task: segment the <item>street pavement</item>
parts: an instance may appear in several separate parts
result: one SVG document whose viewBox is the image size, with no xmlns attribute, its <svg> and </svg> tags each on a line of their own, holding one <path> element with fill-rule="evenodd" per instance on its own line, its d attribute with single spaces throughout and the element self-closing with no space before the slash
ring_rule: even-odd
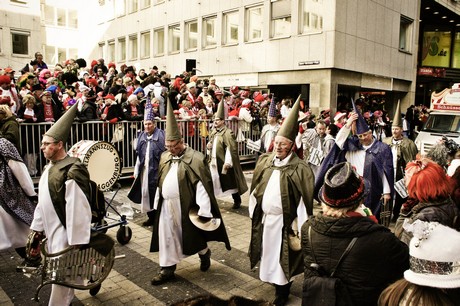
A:
<svg viewBox="0 0 460 306">
<path fill-rule="evenodd" d="M 137 204 L 132 204 L 135 213 L 133 219 L 129 221 L 129 226 L 132 230 L 132 237 L 129 243 L 122 245 L 116 242 L 116 255 L 123 258 L 116 259 L 112 271 L 103 283 L 98 295 L 91 296 L 88 290 L 76 290 L 76 296 L 71 305 L 167 305 L 196 296 L 212 294 L 220 298 L 227 299 L 233 296 L 243 296 L 251 299 L 271 301 L 274 297 L 274 286 L 260 281 L 258 267 L 251 269 L 247 254 L 250 237 L 250 220 L 248 216 L 248 191 L 243 197 L 243 206 L 237 210 L 232 209 L 233 202 L 231 196 L 218 200 L 222 215 L 232 247 L 231 251 L 226 250 L 223 243 L 212 242 L 208 244 L 212 251 L 212 266 L 206 273 L 199 270 L 200 263 L 198 255 L 190 256 L 177 265 L 176 280 L 160 286 L 152 286 L 150 280 L 159 272 L 158 253 L 149 253 L 152 231 L 151 227 L 142 227 L 142 223 L 147 217 L 139 212 Z M 38 303 L 31 301 L 39 284 L 39 277 L 16 272 L 16 266 L 22 262 L 15 250 L 0 252 L 0 305 L 47 305 L 51 286 L 45 286 L 40 292 L 40 299 Z M 131 203 L 126 196 L 131 182 L 130 180 L 121 180 L 122 187 L 116 194 L 112 191 L 105 192 L 105 197 L 109 200 L 114 196 L 112 204 L 118 212 L 122 203 Z M 294 281 L 288 305 L 301 305 L 303 275 L 298 275 Z M 252 170 L 244 170 L 245 176 L 249 187 L 252 179 Z M 108 230 L 108 234 L 116 241 L 116 232 L 120 227 L 116 226 Z M 118 225 L 118 216 L 112 213 L 110 215 L 115 221 L 107 221 Z M 317 204 L 314 210 L 319 210 Z"/>
</svg>

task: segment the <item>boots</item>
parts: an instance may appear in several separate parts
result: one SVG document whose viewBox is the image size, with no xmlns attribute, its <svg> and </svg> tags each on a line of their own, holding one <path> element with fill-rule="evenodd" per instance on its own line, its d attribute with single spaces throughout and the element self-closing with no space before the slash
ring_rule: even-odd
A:
<svg viewBox="0 0 460 306">
<path fill-rule="evenodd" d="M 148 213 L 147 211 L 147 215 L 148 219 L 142 223 L 142 226 L 147 227 L 152 226 L 154 223 L 154 213 L 153 211 L 149 211 Z"/>
<path fill-rule="evenodd" d="M 276 285 L 275 283 L 275 298 L 273 302 L 274 305 L 277 306 L 282 306 L 286 305 L 289 297 L 290 292 L 290 288 L 292 284 L 292 282 L 287 283 L 289 284 L 283 285 Z"/>
<path fill-rule="evenodd" d="M 233 194 L 232 193 L 232 197 L 234 201 L 233 207 L 231 208 L 235 209 L 239 209 L 241 205 L 242 202 L 240 194 L 238 192 Z"/>
<path fill-rule="evenodd" d="M 199 253 L 199 257 L 201 262 L 200 266 L 200 270 L 204 272 L 208 270 L 210 268 L 211 262 L 210 258 L 211 254 L 211 250 L 209 248 L 208 250 L 204 255 L 200 255 Z"/>
<path fill-rule="evenodd" d="M 151 281 L 151 284 L 155 286 L 158 285 L 160 285 L 167 282 L 172 280 L 175 279 L 175 275 L 174 272 L 176 268 L 176 265 L 172 265 L 174 266 L 165 267 L 161 267 L 161 269 L 158 275 L 154 277 Z"/>
</svg>

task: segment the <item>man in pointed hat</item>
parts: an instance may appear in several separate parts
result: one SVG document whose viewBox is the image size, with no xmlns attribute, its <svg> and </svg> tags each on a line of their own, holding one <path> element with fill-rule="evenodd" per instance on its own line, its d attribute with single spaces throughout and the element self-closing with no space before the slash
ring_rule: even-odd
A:
<svg viewBox="0 0 460 306">
<path fill-rule="evenodd" d="M 167 103 L 166 142 L 166 151 L 161 155 L 158 178 L 158 186 L 155 196 L 153 208 L 155 212 L 152 238 L 150 252 L 159 252 L 159 264 L 161 268 L 159 274 L 152 279 L 152 285 L 159 285 L 174 279 L 176 266 L 183 258 L 198 253 L 201 262 L 200 270 L 204 272 L 210 268 L 211 262 L 211 251 L 208 247 L 207 241 L 217 241 L 224 242 L 228 250 L 230 250 L 230 244 L 214 193 L 211 175 L 204 155 L 186 145 L 180 133 L 173 111 L 171 103 Z"/>
<path fill-rule="evenodd" d="M 345 125 L 341 128 L 336 137 L 336 144 L 326 157 L 321 166 L 315 184 L 315 197 L 323 183 L 325 175 L 328 169 L 339 162 L 348 161 L 355 167 L 358 174 L 364 178 L 367 195 L 364 204 L 371 209 L 372 213 L 380 220 L 381 202 L 386 202 L 390 201 L 393 193 L 394 185 L 393 159 L 391 150 L 388 146 L 374 138 L 370 129 L 365 120 L 353 102 L 353 106 L 354 110 L 351 114 Z"/>
<path fill-rule="evenodd" d="M 276 305 L 285 305 L 288 299 L 292 282 L 292 277 L 303 272 L 303 262 L 301 249 L 290 243 L 298 240 L 298 234 L 302 225 L 313 213 L 313 198 L 314 176 L 312 171 L 308 164 L 297 156 L 293 150 L 295 146 L 295 137 L 298 131 L 298 120 L 300 95 L 290 113 L 281 126 L 275 139 L 273 152 L 261 155 L 256 165 L 250 190 L 249 209 L 249 214 L 252 220 L 252 230 L 249 251 L 250 260 L 252 269 L 260 260 L 260 280 L 275 285 L 275 298 L 273 302 Z"/>
<path fill-rule="evenodd" d="M 272 148 L 272 143 L 280 128 L 280 124 L 278 123 L 278 119 L 275 99 L 273 95 L 269 106 L 269 110 L 267 116 L 267 124 L 264 125 L 261 132 L 260 141 L 260 152 L 271 152 L 269 148 Z"/>
<path fill-rule="evenodd" d="M 416 156 L 418 152 L 417 148 L 414 142 L 408 138 L 403 136 L 403 125 L 401 117 L 400 101 L 398 99 L 398 102 L 392 124 L 392 136 L 384 139 L 383 142 L 390 146 L 393 156 L 393 163 L 395 179 L 395 184 L 402 179 L 404 179 L 404 173 L 407 163 L 416 159 Z M 402 205 L 405 201 L 406 197 L 402 198 L 398 192 L 394 192 L 392 209 L 389 210 L 393 212 L 392 222 L 393 220 L 395 222 L 399 215 Z"/>
<path fill-rule="evenodd" d="M 161 155 L 165 150 L 165 132 L 157 127 L 155 116 L 150 98 L 149 96 L 145 105 L 144 120 L 144 131 L 139 134 L 137 144 L 136 151 L 138 155 L 136 161 L 134 172 L 135 179 L 131 188 L 128 194 L 128 198 L 132 200 L 134 203 L 141 204 L 141 212 L 147 214 L 148 220 L 142 223 L 143 226 L 149 226 L 153 225 L 154 217 L 153 202 L 155 198 L 155 194 L 157 189 L 159 165 Z"/>
<path fill-rule="evenodd" d="M 238 145 L 235 137 L 231 129 L 227 128 L 225 124 L 224 107 L 224 102 L 220 101 L 217 111 L 214 115 L 214 119 L 213 123 L 214 127 L 209 137 L 209 141 L 207 147 L 209 153 L 207 157 L 213 182 L 215 197 L 221 197 L 231 195 L 234 202 L 233 209 L 238 209 L 241 205 L 241 195 L 245 193 L 248 189 L 247 184 L 241 166 L 238 153 Z"/>
<path fill-rule="evenodd" d="M 77 112 L 77 105 L 73 105 L 44 135 L 41 144 L 41 149 L 49 163 L 43 172 L 39 183 L 38 204 L 34 213 L 34 218 L 30 227 L 34 232 L 44 232 L 48 239 L 47 244 L 47 252 L 55 253 L 63 250 L 70 246 L 76 246 L 89 243 L 90 238 L 92 211 L 89 203 L 90 181 L 89 174 L 84 164 L 77 158 L 68 156 L 65 147 L 73 121 Z M 69 305 L 74 297 L 74 289 L 53 284 L 50 298 L 49 305 Z"/>
</svg>

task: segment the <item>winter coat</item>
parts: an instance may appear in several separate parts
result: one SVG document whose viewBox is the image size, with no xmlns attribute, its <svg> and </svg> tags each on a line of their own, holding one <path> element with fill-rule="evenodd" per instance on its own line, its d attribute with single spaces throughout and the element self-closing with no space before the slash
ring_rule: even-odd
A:
<svg viewBox="0 0 460 306">
<path fill-rule="evenodd" d="M 314 217 L 309 219 L 302 227 L 301 235 L 304 258 L 304 275 L 305 279 L 318 274 L 309 267 L 314 262 L 308 238 L 308 229 L 311 225 L 311 238 L 316 262 L 325 269 L 326 273 L 330 274 L 353 237 L 359 237 L 349 253 L 343 260 L 340 266 L 336 271 L 335 277 L 340 278 L 348 290 L 354 305 L 376 305 L 380 293 L 391 283 L 403 277 L 403 272 L 409 268 L 409 253 L 408 246 L 398 240 L 394 234 L 387 228 L 375 223 L 372 219 L 365 217 L 332 218 L 324 216 L 320 213 Z"/>
</svg>

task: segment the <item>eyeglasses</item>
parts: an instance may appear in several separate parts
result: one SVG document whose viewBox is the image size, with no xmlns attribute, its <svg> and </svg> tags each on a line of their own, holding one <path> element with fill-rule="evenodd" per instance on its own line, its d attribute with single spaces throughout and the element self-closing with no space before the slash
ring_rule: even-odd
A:
<svg viewBox="0 0 460 306">
<path fill-rule="evenodd" d="M 173 145 L 165 145 L 165 148 L 169 150 L 174 149 L 176 146 L 177 148 L 177 145 L 181 142 L 179 141 L 177 142 Z"/>
<path fill-rule="evenodd" d="M 370 135 L 372 133 L 370 131 L 362 134 L 357 135 L 359 139 L 363 139 Z"/>
<path fill-rule="evenodd" d="M 45 146 L 49 146 L 51 144 L 57 144 L 58 142 L 59 141 L 56 141 L 52 142 L 42 142 L 41 145 L 47 147 Z"/>
</svg>

